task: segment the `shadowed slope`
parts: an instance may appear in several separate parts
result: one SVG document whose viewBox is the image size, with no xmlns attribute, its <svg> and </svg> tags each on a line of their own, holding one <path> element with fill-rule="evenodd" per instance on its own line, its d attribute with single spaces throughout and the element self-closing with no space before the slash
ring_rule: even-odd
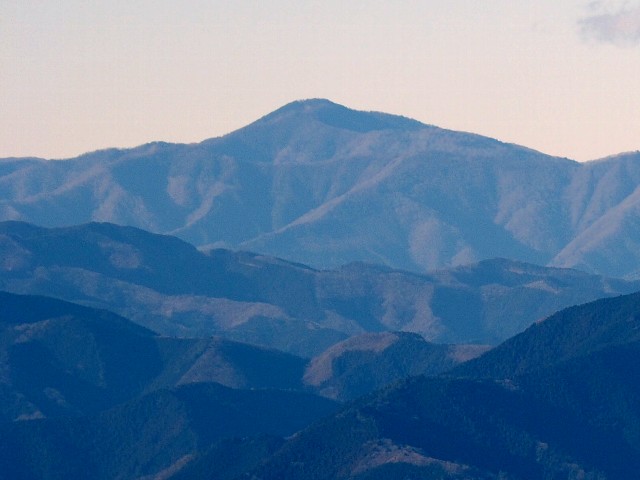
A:
<svg viewBox="0 0 640 480">
<path fill-rule="evenodd" d="M 333 270 L 321 271 L 268 256 L 217 249 L 205 254 L 175 237 L 157 235 L 130 227 L 94 223 L 74 227 L 48 229 L 17 222 L 0 223 L 0 288 L 13 292 L 54 296 L 70 301 L 112 310 L 161 334 L 187 337 L 219 335 L 242 342 L 253 343 L 311 357 L 345 338 L 367 332 L 406 331 L 418 333 L 433 342 L 495 344 L 521 331 L 533 322 L 569 305 L 640 289 L 640 283 L 606 278 L 566 269 L 542 267 L 515 261 L 500 259 L 419 275 L 368 264 L 355 263 Z"/>
<path fill-rule="evenodd" d="M 640 390 L 639 294 L 597 301 L 562 311 L 478 358 L 456 368 L 446 376 L 437 378 L 417 377 L 362 399 L 339 413 L 307 429 L 288 442 L 263 465 L 255 468 L 252 473 L 263 479 L 348 479 L 461 478 L 498 478 L 502 479 L 561 478 L 634 479 L 640 466 Z"/>
</svg>

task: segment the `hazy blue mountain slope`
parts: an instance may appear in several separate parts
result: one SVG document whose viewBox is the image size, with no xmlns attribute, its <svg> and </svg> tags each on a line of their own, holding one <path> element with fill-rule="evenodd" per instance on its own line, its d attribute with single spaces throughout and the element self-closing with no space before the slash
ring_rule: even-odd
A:
<svg viewBox="0 0 640 480">
<path fill-rule="evenodd" d="M 16 295 L 0 291 L 0 478 L 26 479 L 81 478 L 137 478 L 147 475 L 167 477 L 195 459 L 203 462 L 221 452 L 242 448 L 230 470 L 256 466 L 255 456 L 282 444 L 282 439 L 339 408 L 335 402 L 304 392 L 302 380 L 306 360 L 292 355 L 220 339 L 179 339 L 159 336 L 112 313 L 45 297 Z"/>
<path fill-rule="evenodd" d="M 21 420 L 93 414 L 157 389 L 196 383 L 213 382 L 237 389 L 278 389 L 318 393 L 326 397 L 342 400 L 350 400 L 414 374 L 440 372 L 481 353 L 487 348 L 470 345 L 454 346 L 430 344 L 418 335 L 402 332 L 360 335 L 333 347 L 308 363 L 305 359 L 281 352 L 219 338 L 185 339 L 158 336 L 114 314 L 45 297 L 15 295 L 0 292 L 0 370 L 3 374 L 0 384 L 0 420 Z"/>
<path fill-rule="evenodd" d="M 0 292 L 0 422 L 49 417 L 75 416 L 96 413 L 155 389 L 201 382 L 214 382 L 235 388 L 276 388 L 290 390 L 303 390 L 302 379 L 306 361 L 292 355 L 216 338 L 210 339 L 180 339 L 161 337 L 115 314 L 44 297 L 16 295 Z"/>
<path fill-rule="evenodd" d="M 150 379 L 158 375 L 162 368 L 153 333 L 109 312 L 96 310 L 44 297 L 20 296 L 0 293 L 0 362 L 2 374 L 2 420 L 12 420 L 89 413 L 107 408 L 141 393 Z"/>
<path fill-rule="evenodd" d="M 0 161 L 0 220 L 22 220 L 46 226 L 61 226 L 97 221 L 131 225 L 161 233 L 174 234 L 196 245 L 249 249 L 328 269 L 353 261 L 384 263 L 392 267 L 421 272 L 496 257 L 507 257 L 534 263 L 580 268 L 611 276 L 635 276 L 640 269 L 637 233 L 637 189 L 640 184 L 640 157 L 637 153 L 581 164 L 476 135 L 444 130 L 405 118 L 378 113 L 353 111 L 323 99 L 292 103 L 227 136 L 189 145 L 156 143 L 125 150 L 113 149 L 89 153 L 70 160 L 52 162 L 38 159 L 9 159 Z"/>
<path fill-rule="evenodd" d="M 640 468 L 640 293 L 635 293 L 564 309 L 490 351 L 438 377 L 414 377 L 367 396 L 339 409 L 335 403 L 293 390 L 299 387 L 305 361 L 296 357 L 218 339 L 194 340 L 157 337 L 151 332 L 109 313 L 45 298 L 4 294 L 0 295 L 2 405 L 5 411 L 16 411 L 7 393 L 17 392 L 29 401 L 38 391 L 60 410 L 77 393 L 91 401 L 94 389 L 107 398 L 124 389 L 135 392 L 131 398 L 117 397 L 119 404 L 76 407 L 44 417 L 31 412 L 20 421 L 9 415 L 0 421 L 0 475 L 9 478 L 138 478 L 147 476 L 175 478 L 350 479 L 462 478 L 527 480 L 533 478 L 635 479 Z M 306 386 L 367 390 L 357 371 L 381 384 L 393 366 L 423 365 L 421 357 L 435 367 L 451 354 L 408 333 L 382 333 L 352 339 L 329 350 L 307 367 Z M 544 268 L 504 261 L 484 262 L 476 267 L 439 272 L 440 281 L 462 281 L 479 288 L 489 278 L 506 286 L 538 279 Z M 243 389 L 233 389 L 211 382 L 220 379 Z M 34 389 L 16 389 L 17 377 Z M 20 378 L 20 364 L 30 367 Z M 12 356 L 15 349 L 28 355 Z M 287 391 L 269 389 L 273 384 Z"/>
<path fill-rule="evenodd" d="M 640 458 L 640 391 L 638 380 L 640 372 L 640 294 L 629 295 L 606 299 L 566 309 L 533 326 L 484 355 L 454 369 L 451 374 L 495 379 L 517 389 L 527 391 L 540 400 L 571 411 L 579 418 L 612 436 L 619 436 L 636 450 L 635 455 Z"/>
<path fill-rule="evenodd" d="M 560 363 L 609 348 L 634 344 L 640 342 L 640 293 L 598 300 L 587 304 L 567 308 L 540 322 L 536 323 L 520 334 L 510 339 L 478 359 L 472 360 L 454 370 L 455 374 L 485 376 L 498 379 L 511 378 L 540 369 L 544 369 Z"/>
<path fill-rule="evenodd" d="M 212 383 L 198 383 L 167 390 L 159 390 L 93 416 L 71 419 L 38 420 L 0 424 L 0 475 L 13 479 L 120 478 L 131 479 L 146 476 L 165 475 L 177 471 L 199 455 L 225 439 L 246 438 L 260 433 L 282 437 L 290 435 L 312 422 L 335 411 L 338 405 L 329 400 L 302 393 L 271 390 L 234 390 Z"/>
<path fill-rule="evenodd" d="M 563 310 L 496 348 L 440 377 L 416 377 L 359 400 L 337 414 L 310 427 L 290 440 L 264 463 L 250 473 L 264 479 L 306 478 L 310 479 L 383 478 L 395 480 L 410 478 L 490 478 L 513 479 L 552 478 L 635 479 L 640 465 L 640 341 L 638 334 L 640 315 L 639 293 L 599 301 Z"/>
<path fill-rule="evenodd" d="M 543 267 L 501 259 L 420 275 L 362 263 L 353 263 L 337 269 L 320 271 L 267 256 L 217 249 L 205 254 L 177 238 L 149 233 L 135 228 L 95 223 L 72 227 L 48 229 L 17 222 L 0 223 L 0 288 L 16 293 L 47 295 L 86 305 L 108 309 L 164 335 L 195 337 L 222 335 L 229 339 L 271 347 L 309 357 L 348 337 L 368 332 L 405 331 L 418 333 L 433 342 L 495 344 L 523 330 L 533 322 L 567 306 L 603 297 L 640 290 L 640 283 L 606 278 L 573 270 Z"/>
<path fill-rule="evenodd" d="M 364 334 L 350 338 L 331 347 L 308 363 L 304 376 L 305 385 L 323 396 L 343 401 L 352 400 L 406 378 L 417 375 L 434 375 L 450 369 L 454 366 L 484 353 L 490 347 L 475 345 L 451 345 L 433 344 L 426 341 L 420 335 L 404 332 L 386 332 L 375 334 Z"/>
<path fill-rule="evenodd" d="M 639 464 L 637 447 L 630 446 L 624 439 L 606 429 L 590 425 L 575 413 L 536 399 L 527 393 L 511 390 L 491 382 L 417 377 L 398 386 L 365 399 L 301 432 L 250 474 L 262 479 L 332 479 L 385 478 L 395 480 L 410 478 L 499 478 L 503 479 L 568 478 L 635 479 Z"/>
</svg>

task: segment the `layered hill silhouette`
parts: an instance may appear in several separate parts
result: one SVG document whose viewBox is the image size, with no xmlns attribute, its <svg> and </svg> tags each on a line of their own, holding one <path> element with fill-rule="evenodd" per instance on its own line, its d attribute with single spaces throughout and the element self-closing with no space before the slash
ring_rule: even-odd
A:
<svg viewBox="0 0 640 480">
<path fill-rule="evenodd" d="M 299 357 L 220 339 L 179 339 L 159 336 L 112 313 L 49 298 L 1 293 L 0 298 L 0 370 L 2 374 L 2 417 L 0 421 L 0 473 L 8 478 L 69 478 L 88 475 L 94 478 L 188 478 L 339 479 L 472 478 L 485 479 L 573 478 L 634 479 L 640 464 L 640 293 L 604 299 L 562 310 L 497 347 L 463 364 L 458 362 L 481 354 L 477 347 L 431 345 L 415 334 L 386 332 L 355 337 L 334 346 L 308 363 Z M 345 399 L 370 393 L 345 407 L 302 390 Z M 371 394 L 371 390 L 418 372 L 439 376 L 416 376 Z"/>
<path fill-rule="evenodd" d="M 156 143 L 132 149 L 109 149 L 59 161 L 32 159 L 0 159 L 0 477 L 16 479 L 98 478 L 149 479 L 464 479 L 636 479 L 640 465 L 640 292 L 640 277 L 640 153 L 628 153 L 582 164 L 473 134 L 445 130 L 402 117 L 373 112 L 358 112 L 322 99 L 292 103 L 233 133 L 192 145 Z"/>
<path fill-rule="evenodd" d="M 0 293 L 0 477 L 16 479 L 93 478 L 137 478 L 147 475 L 165 475 L 173 469 L 178 470 L 197 455 L 236 448 L 238 442 L 244 451 L 254 445 L 259 452 L 282 444 L 282 437 L 290 435 L 339 408 L 336 403 L 303 390 L 304 359 L 283 353 L 220 339 L 179 339 L 159 336 L 114 314 L 46 297 Z"/>
<path fill-rule="evenodd" d="M 81 306 L 47 297 L 17 295 L 0 292 L 0 370 L 2 374 L 0 386 L 0 422 L 87 415 L 97 413 L 155 390 L 194 383 L 215 383 L 238 389 L 273 389 L 302 391 L 306 360 L 289 354 L 217 338 L 185 339 L 158 336 L 152 332 L 110 312 Z"/>
<path fill-rule="evenodd" d="M 199 247 L 210 246 L 256 251 L 320 268 L 333 268 L 355 261 L 381 263 L 393 268 L 421 272 L 502 257 L 543 265 L 576 268 L 608 276 L 637 278 L 640 273 L 640 229 L 636 228 L 640 205 L 640 153 L 631 153 L 582 164 L 476 135 L 445 130 L 398 116 L 354 111 L 326 100 L 311 100 L 292 103 L 227 136 L 192 145 L 153 143 L 129 150 L 109 149 L 55 162 L 38 159 L 5 159 L 0 162 L 0 220 L 21 220 L 50 227 L 102 221 L 135 226 L 158 233 L 176 235 Z"/>
<path fill-rule="evenodd" d="M 476 357 L 490 349 L 486 346 L 474 345 L 453 345 L 435 344 L 428 342 L 418 334 L 405 332 L 385 332 L 364 334 L 350 338 L 331 347 L 311 360 L 306 368 L 303 380 L 307 388 L 325 397 L 344 401 L 353 400 L 406 378 L 418 375 L 435 375 L 446 371 L 463 362 Z"/>
<path fill-rule="evenodd" d="M 355 479 L 456 478 L 507 479 L 564 478 L 634 479 L 640 467 L 640 361 L 640 294 L 633 294 L 567 309 L 530 328 L 502 345 L 440 377 L 416 377 L 367 397 L 296 435 L 248 474 L 263 479 Z"/>
<path fill-rule="evenodd" d="M 201 452 L 221 451 L 232 452 L 240 446 L 235 467 L 245 468 L 251 464 L 251 449 L 257 449 L 263 455 L 282 443 L 282 439 L 336 410 L 338 405 L 326 399 L 304 393 L 281 390 L 257 390 L 231 389 L 215 383 L 193 383 L 169 389 L 157 390 L 107 410 L 88 416 L 0 423 L 0 473 L 5 478 L 17 479 L 118 478 L 167 478 L 190 462 Z M 235 466 L 227 457 L 227 469 Z"/>
<path fill-rule="evenodd" d="M 0 369 L 3 373 L 0 402 L 0 420 L 14 421 L 94 414 L 153 391 L 194 383 L 215 383 L 234 389 L 275 389 L 313 393 L 341 401 L 353 399 L 411 375 L 440 373 L 489 349 L 485 346 L 431 344 L 418 335 L 404 332 L 388 332 L 356 336 L 335 345 L 311 360 L 277 351 L 215 337 L 186 339 L 160 336 L 115 314 L 46 297 L 0 293 Z"/>
<path fill-rule="evenodd" d="M 283 444 L 284 438 L 338 409 L 337 403 L 316 396 L 330 382 L 342 385 L 341 399 L 352 398 L 413 374 L 440 372 L 482 351 L 469 346 L 457 348 L 427 344 L 419 335 L 402 333 L 371 334 L 357 342 L 361 350 L 372 343 L 386 343 L 377 349 L 375 358 L 358 358 L 358 368 L 380 372 L 373 382 L 351 381 L 344 371 L 323 371 L 322 386 L 307 379 L 318 379 L 319 367 L 339 358 L 349 347 L 336 348 L 308 366 L 304 358 L 221 339 L 179 339 L 159 336 L 112 313 L 41 296 L 25 296 L 0 292 L 0 478 L 138 478 L 147 475 L 166 478 L 189 464 L 190 475 L 205 475 L 209 461 L 220 474 L 240 473 L 252 467 Z M 396 366 L 395 362 L 403 350 L 407 359 Z"/>
<path fill-rule="evenodd" d="M 310 358 L 332 345 L 354 335 L 391 331 L 416 332 L 431 342 L 495 344 L 523 330 L 532 323 L 564 307 L 604 297 L 639 290 L 640 283 L 606 278 L 573 270 L 543 267 L 504 259 L 488 260 L 472 265 L 420 275 L 368 264 L 356 263 L 332 270 L 321 271 L 268 256 L 217 249 L 204 253 L 175 237 L 153 234 L 131 227 L 92 223 L 73 227 L 47 229 L 19 222 L 0 222 L 0 288 L 14 293 L 46 295 L 89 306 L 108 309 L 158 333 L 168 336 L 201 337 L 220 335 L 230 339 L 284 350 Z"/>
</svg>

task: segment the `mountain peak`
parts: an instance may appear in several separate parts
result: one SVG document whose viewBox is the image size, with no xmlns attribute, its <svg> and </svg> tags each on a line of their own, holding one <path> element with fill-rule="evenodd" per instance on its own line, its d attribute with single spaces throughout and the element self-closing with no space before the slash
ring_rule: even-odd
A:
<svg viewBox="0 0 640 480">
<path fill-rule="evenodd" d="M 402 129 L 413 130 L 427 127 L 420 122 L 406 117 L 378 112 L 354 110 L 326 99 L 314 98 L 315 99 L 298 100 L 289 103 L 260 119 L 259 123 L 271 123 L 285 121 L 294 118 L 298 123 L 302 119 L 314 120 L 329 126 L 341 129 L 364 133 L 377 130 L 385 130 L 389 129 L 396 130 Z"/>
<path fill-rule="evenodd" d="M 325 108 L 347 108 L 328 99 L 322 98 L 311 98 L 309 99 L 303 99 L 295 100 L 285 105 L 277 110 L 303 110 L 307 112 Z"/>
</svg>

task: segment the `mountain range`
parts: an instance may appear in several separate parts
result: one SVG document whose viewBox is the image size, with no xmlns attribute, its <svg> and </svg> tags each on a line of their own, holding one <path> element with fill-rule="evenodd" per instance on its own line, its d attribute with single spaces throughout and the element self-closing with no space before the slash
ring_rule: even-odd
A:
<svg viewBox="0 0 640 480">
<path fill-rule="evenodd" d="M 413 334 L 375 334 L 332 349 L 303 366 L 305 361 L 294 356 L 220 340 L 191 340 L 160 337 L 113 314 L 48 298 L 3 294 L 0 299 L 3 418 L 0 422 L 0 474 L 11 479 L 113 478 L 218 479 L 444 479 L 635 479 L 640 465 L 640 324 L 640 292 L 561 310 L 499 346 L 443 372 L 410 377 L 341 405 L 303 390 L 328 380 L 323 364 L 343 357 L 345 352 L 377 352 L 369 365 L 357 356 L 351 370 L 344 361 L 332 361 L 334 380 L 324 386 L 361 388 L 363 378 L 378 378 L 412 359 L 424 358 Z M 432 346 L 429 355 L 441 365 L 440 346 Z M 17 407 L 40 409 L 14 418 Z M 7 412 L 12 390 L 14 410 Z M 235 388 L 218 383 L 227 379 Z"/>
<path fill-rule="evenodd" d="M 178 471 L 196 457 L 206 458 L 237 450 L 240 457 L 252 458 L 254 448 L 262 455 L 282 445 L 282 438 L 335 411 L 340 405 L 317 394 L 347 401 L 416 373 L 439 373 L 481 353 L 483 349 L 429 344 L 416 334 L 398 333 L 370 334 L 359 340 L 350 339 L 348 345 L 332 347 L 331 351 L 312 361 L 281 352 L 217 338 L 205 339 L 181 339 L 159 336 L 115 314 L 46 297 L 0 294 L 0 478 L 130 478 Z M 356 369 L 379 372 L 374 379 L 356 382 L 349 374 Z M 403 352 L 412 354 L 401 363 L 394 362 Z M 361 355 L 345 359 L 350 351 Z"/>
<path fill-rule="evenodd" d="M 237 131 L 196 144 L 151 143 L 132 149 L 108 149 L 61 161 L 25 158 L 0 160 L 0 219 L 25 221 L 51 227 L 99 221 L 139 227 L 153 232 L 175 235 L 201 248 L 220 247 L 256 251 L 319 268 L 335 268 L 357 260 L 420 273 L 500 257 L 543 265 L 575 268 L 612 277 L 637 278 L 640 274 L 640 231 L 637 220 L 640 208 L 640 154 L 636 152 L 584 163 L 552 157 L 526 148 L 467 133 L 445 130 L 399 116 L 351 110 L 326 100 L 295 101 Z"/>
<path fill-rule="evenodd" d="M 98 310 L 46 297 L 16 295 L 0 292 L 0 368 L 2 372 L 2 395 L 0 419 L 11 421 L 86 415 L 96 413 L 156 390 L 194 383 L 213 382 L 235 389 L 273 389 L 302 391 L 306 360 L 286 353 L 217 338 L 183 339 L 160 336 L 123 318 L 104 310 Z"/>
<path fill-rule="evenodd" d="M 481 356 L 436 377 L 417 376 L 361 399 L 294 436 L 245 478 L 276 479 L 469 479 L 634 479 L 640 467 L 640 361 L 640 294 L 632 294 L 563 310 Z"/>
<path fill-rule="evenodd" d="M 431 342 L 453 344 L 496 344 L 522 331 L 532 323 L 565 307 L 607 296 L 613 296 L 640 290 L 640 282 L 612 279 L 569 269 L 542 267 L 511 260 L 497 259 L 421 275 L 363 263 L 354 263 L 332 270 L 318 270 L 265 255 L 219 249 L 202 252 L 178 238 L 150 233 L 136 228 L 94 223 L 62 228 L 43 228 L 19 222 L 0 222 L 0 289 L 14 293 L 44 295 L 115 312 L 153 331 L 167 336 L 202 337 L 217 335 L 230 339 L 282 350 L 309 358 L 319 354 L 332 345 L 354 335 L 392 331 L 415 332 Z"/>
<path fill-rule="evenodd" d="M 640 470 L 640 155 L 629 153 L 582 164 L 469 133 L 448 131 L 399 116 L 351 110 L 324 99 L 294 102 L 233 133 L 193 145 L 154 143 L 131 149 L 110 149 L 59 161 L 30 158 L 0 160 L 0 480 L 52 480 L 74 478 L 157 480 L 397 480 L 418 479 L 573 480 L 633 480 Z"/>
</svg>

